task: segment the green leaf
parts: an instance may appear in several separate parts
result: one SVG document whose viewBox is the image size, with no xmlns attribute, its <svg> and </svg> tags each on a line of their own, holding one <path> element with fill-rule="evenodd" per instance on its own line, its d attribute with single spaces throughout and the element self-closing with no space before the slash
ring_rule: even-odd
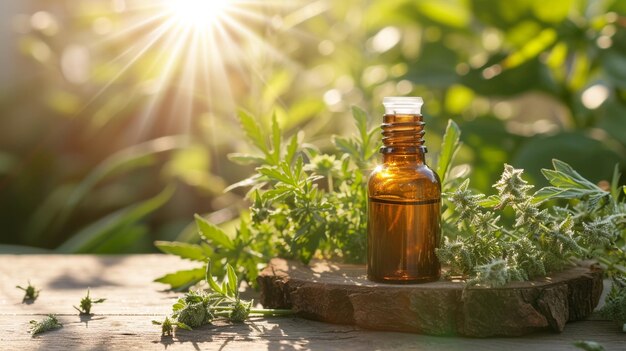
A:
<svg viewBox="0 0 626 351">
<path fill-rule="evenodd" d="M 359 132 L 360 138 L 364 146 L 369 143 L 369 135 L 367 127 L 367 116 L 366 112 L 362 109 L 356 106 L 352 106 L 352 112 L 357 128 Z"/>
<path fill-rule="evenodd" d="M 564 181 L 563 185 L 567 187 L 567 184 L 573 184 L 574 187 L 598 190 L 603 191 L 598 186 L 584 178 L 584 177 L 577 172 L 568 164 L 564 162 L 557 159 L 553 159 L 553 165 L 555 170 L 563 174 L 563 177 L 557 177 L 556 180 L 560 181 Z M 560 184 L 551 182 L 553 186 L 560 186 Z"/>
<path fill-rule="evenodd" d="M 548 169 L 542 169 L 542 173 L 547 180 L 554 186 L 564 188 L 569 188 L 588 189 L 582 184 L 578 183 L 578 182 L 562 172 Z"/>
<path fill-rule="evenodd" d="M 93 223 L 81 230 L 57 248 L 56 251 L 62 253 L 76 253 L 87 252 L 91 250 L 106 241 L 111 234 L 117 230 L 130 224 L 135 223 L 144 217 L 158 209 L 170 199 L 174 192 L 175 187 L 171 185 L 164 189 L 161 193 L 154 197 L 137 204 L 132 205 L 117 211 Z"/>
<path fill-rule="evenodd" d="M 562 189 L 554 187 L 546 187 L 539 189 L 533 196 L 533 203 L 539 203 L 552 198 L 561 198 L 562 194 L 567 192 L 567 190 Z"/>
<path fill-rule="evenodd" d="M 349 154 L 353 157 L 359 157 L 359 153 L 358 146 L 351 140 L 347 139 L 343 137 L 335 136 L 333 136 L 332 141 L 336 147 L 340 149 L 340 151 L 342 151 Z"/>
<path fill-rule="evenodd" d="M 127 148 L 112 155 L 96 166 L 76 187 L 72 188 L 70 194 L 64 194 L 64 201 L 60 207 L 50 206 L 50 202 L 57 203 L 47 198 L 42 204 L 40 208 L 34 211 L 35 215 L 28 225 L 25 236 L 31 241 L 44 235 L 49 235 L 57 229 L 62 227 L 76 208 L 90 191 L 99 183 L 109 177 L 153 164 L 154 160 L 154 155 L 184 147 L 186 140 L 181 137 L 163 137 Z M 50 196 L 58 196 L 56 190 Z"/>
<path fill-rule="evenodd" d="M 185 324 L 186 323 L 178 322 L 173 323 L 179 328 L 187 330 L 192 331 L 192 328 Z"/>
<path fill-rule="evenodd" d="M 287 152 L 285 158 L 285 162 L 289 163 L 290 164 L 293 160 L 298 150 L 299 141 L 301 133 L 296 133 L 298 134 L 294 134 L 290 140 L 289 144 L 287 148 Z"/>
<path fill-rule="evenodd" d="M 280 161 L 281 145 L 281 132 L 275 112 L 272 117 L 272 152 L 274 163 L 275 165 Z"/>
<path fill-rule="evenodd" d="M 224 189 L 225 193 L 237 188 L 246 187 L 252 186 L 258 183 L 261 177 L 259 174 L 254 174 L 254 175 L 250 177 L 236 183 L 232 184 Z"/>
<path fill-rule="evenodd" d="M 516 167 L 525 169 L 528 178 L 536 181 L 537 186 L 546 186 L 545 175 L 539 170 L 553 165 L 553 171 L 560 171 L 566 177 L 558 176 L 554 179 L 563 181 L 564 185 L 569 182 L 584 184 L 579 188 L 597 189 L 595 183 L 611 174 L 615 164 L 620 161 L 619 155 L 600 141 L 591 138 L 580 132 L 562 132 L 552 136 L 542 137 L 534 137 L 521 146 L 511 161 Z M 573 169 L 583 172 L 587 178 L 593 180 L 593 182 L 588 181 L 575 171 Z M 562 160 L 554 163 L 555 158 Z M 560 184 L 550 184 L 554 186 L 560 186 Z"/>
<path fill-rule="evenodd" d="M 461 136 L 460 128 L 451 118 L 449 121 L 444 135 L 440 153 L 437 164 L 436 169 L 442 184 L 444 183 L 448 176 L 449 171 L 454 158 L 460 147 L 460 134 Z"/>
<path fill-rule="evenodd" d="M 240 153 L 232 153 L 227 155 L 228 159 L 231 161 L 241 165 L 259 164 L 263 164 L 267 161 L 263 157 Z"/>
<path fill-rule="evenodd" d="M 238 293 L 238 279 L 235 271 L 233 267 L 229 264 L 227 264 L 226 267 L 227 268 L 228 286 L 229 291 L 232 292 L 233 296 L 236 296 Z"/>
<path fill-rule="evenodd" d="M 191 260 L 204 262 L 206 258 L 206 251 L 202 247 L 198 245 L 185 243 L 181 242 L 159 241 L 155 241 L 154 244 L 158 249 L 165 253 L 179 256 L 180 257 Z"/>
<path fill-rule="evenodd" d="M 205 273 L 204 268 L 195 268 L 197 269 L 185 270 L 181 270 L 174 273 L 167 274 L 154 280 L 156 282 L 170 285 L 171 289 L 179 289 L 187 287 L 192 285 L 200 281 L 204 278 Z"/>
<path fill-rule="evenodd" d="M 186 307 L 186 301 L 185 303 L 184 299 L 180 298 L 177 302 L 172 305 L 172 310 L 175 312 L 180 310 Z"/>
<path fill-rule="evenodd" d="M 205 240 L 223 248 L 227 250 L 233 250 L 235 247 L 233 242 L 231 239 L 222 229 L 211 223 L 199 215 L 195 213 L 195 220 L 199 233 Z"/>
<path fill-rule="evenodd" d="M 98 254 L 113 254 L 132 253 L 151 248 L 152 244 L 148 237 L 150 231 L 148 226 L 140 223 L 136 224 L 133 223 L 119 228 L 111 232 L 104 241 L 89 249 L 88 250 L 89 253 Z"/>
<path fill-rule="evenodd" d="M 286 184 L 295 185 L 292 179 L 287 175 L 283 173 L 279 170 L 275 168 L 266 166 L 262 166 L 257 169 L 257 170 L 260 174 L 264 175 L 270 179 L 270 180 L 282 182 Z"/>
<path fill-rule="evenodd" d="M 483 207 L 491 208 L 496 206 L 500 204 L 501 200 L 499 196 L 495 195 L 491 195 L 491 196 L 478 200 L 478 204 Z"/>
<path fill-rule="evenodd" d="M 211 272 L 212 272 L 212 260 L 208 258 L 205 274 L 205 278 L 210 287 L 215 291 L 215 292 L 224 294 L 226 293 L 217 283 L 214 279 L 214 278 Z"/>
<path fill-rule="evenodd" d="M 611 182 L 611 186 L 610 191 L 612 196 L 615 201 L 618 201 L 620 194 L 620 192 L 619 181 L 621 177 L 621 173 L 619 169 L 619 164 L 616 164 L 614 170 Z"/>
<path fill-rule="evenodd" d="M 263 136 L 261 127 L 258 123 L 255 118 L 245 111 L 241 110 L 239 112 L 239 118 L 241 122 L 243 129 L 247 136 L 259 150 L 261 150 L 264 154 L 269 155 L 269 153 Z"/>
</svg>

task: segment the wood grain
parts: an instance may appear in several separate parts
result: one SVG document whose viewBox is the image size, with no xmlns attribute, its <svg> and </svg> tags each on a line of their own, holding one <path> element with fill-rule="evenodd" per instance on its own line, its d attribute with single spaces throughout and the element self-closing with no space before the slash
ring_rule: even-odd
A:
<svg viewBox="0 0 626 351">
<path fill-rule="evenodd" d="M 374 332 L 353 326 L 328 324 L 299 318 L 255 318 L 246 323 L 234 325 L 222 322 L 192 331 L 182 331 L 172 338 L 161 338 L 159 328 L 151 324 L 151 319 L 163 317 L 178 294 L 164 291 L 165 285 L 151 282 L 155 277 L 174 270 L 195 267 L 194 263 L 163 255 L 99 256 L 24 256 L 6 255 L 0 257 L 0 350 L 255 350 L 369 350 L 373 349 L 442 350 L 573 350 L 572 342 L 579 339 L 592 340 L 602 343 L 607 350 L 626 350 L 626 337 L 610 322 L 596 320 L 570 323 L 562 334 L 540 332 L 521 338 L 500 338 L 478 339 L 455 337 L 439 337 L 391 332 Z M 41 318 L 48 313 L 57 313 L 64 328 L 31 338 L 27 331 L 28 320 Z M 107 298 L 106 303 L 94 306 L 95 315 L 89 320 L 81 319 L 72 308 L 84 294 L 87 285 L 91 287 L 93 296 Z M 41 296 L 31 305 L 21 303 L 22 293 L 14 285 L 25 284 L 27 279 L 42 289 Z"/>
</svg>

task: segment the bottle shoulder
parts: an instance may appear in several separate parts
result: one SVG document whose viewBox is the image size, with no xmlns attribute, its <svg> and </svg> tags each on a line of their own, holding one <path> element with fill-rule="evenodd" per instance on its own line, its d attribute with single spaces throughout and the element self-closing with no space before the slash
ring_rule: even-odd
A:
<svg viewBox="0 0 626 351">
<path fill-rule="evenodd" d="M 413 199 L 439 199 L 441 194 L 441 187 L 438 175 L 426 165 L 421 165 L 406 168 L 390 167 L 383 164 L 375 168 L 370 175 L 368 182 L 368 196 L 375 197 L 404 200 Z"/>
<path fill-rule="evenodd" d="M 376 167 L 369 176 L 369 182 L 373 182 L 381 180 L 388 181 L 394 180 L 401 181 L 429 181 L 435 184 L 440 184 L 440 179 L 436 172 L 425 164 L 418 165 L 407 167 L 397 167 L 381 164 Z"/>
</svg>

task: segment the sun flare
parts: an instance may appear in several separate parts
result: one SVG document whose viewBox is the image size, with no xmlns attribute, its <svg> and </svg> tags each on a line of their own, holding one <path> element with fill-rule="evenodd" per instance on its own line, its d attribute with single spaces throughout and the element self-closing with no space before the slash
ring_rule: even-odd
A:
<svg viewBox="0 0 626 351">
<path fill-rule="evenodd" d="M 270 65 L 278 64 L 284 68 L 298 70 L 297 66 L 283 49 L 265 35 L 269 31 L 276 35 L 280 33 L 298 33 L 294 26 L 326 8 L 317 4 L 311 11 L 310 5 L 302 7 L 306 0 L 118 0 L 113 3 L 120 8 L 116 10 L 123 15 L 119 30 L 106 35 L 100 42 L 93 44 L 94 51 L 111 45 L 124 44 L 124 49 L 109 62 L 119 66 L 112 77 L 95 93 L 86 106 L 103 100 L 102 96 L 122 78 L 132 72 L 139 72 L 146 78 L 136 90 L 143 100 L 140 111 L 135 120 L 131 133 L 138 139 L 150 134 L 151 130 L 167 130 L 173 133 L 190 133 L 202 116 L 230 118 L 236 109 L 235 94 L 250 91 L 255 91 L 266 84 L 270 70 L 264 70 L 260 62 Z M 288 25 L 283 23 L 282 17 L 291 19 Z M 155 123 L 159 119 L 167 123 Z M 327 0 L 318 0 L 320 5 Z"/>
<path fill-rule="evenodd" d="M 234 0 L 162 0 L 166 10 L 179 24 L 196 28 L 209 28 L 215 24 L 228 10 Z"/>
</svg>

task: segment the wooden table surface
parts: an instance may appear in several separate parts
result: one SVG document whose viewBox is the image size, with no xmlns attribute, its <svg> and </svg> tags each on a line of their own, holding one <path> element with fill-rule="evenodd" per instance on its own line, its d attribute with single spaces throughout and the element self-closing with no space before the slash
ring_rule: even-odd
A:
<svg viewBox="0 0 626 351">
<path fill-rule="evenodd" d="M 0 255 L 0 350 L 106 350 L 110 349 L 129 350 L 298 350 L 303 349 L 334 350 L 406 349 L 417 350 L 576 350 L 572 343 L 577 340 L 592 340 L 600 343 L 608 350 L 626 350 L 626 334 L 621 332 L 610 322 L 596 319 L 568 324 L 562 334 L 546 332 L 519 338 L 499 338 L 477 339 L 454 337 L 438 337 L 401 333 L 369 331 L 352 326 L 326 324 L 293 317 L 271 318 L 254 318 L 243 324 L 218 323 L 191 331 L 179 331 L 175 337 L 161 337 L 160 328 L 151 324 L 151 319 L 162 319 L 170 310 L 179 293 L 167 292 L 164 285 L 152 282 L 155 277 L 179 269 L 191 268 L 197 265 L 168 255 L 95 256 L 89 255 L 66 256 L 56 255 Z M 56 313 L 64 328 L 33 337 L 27 332 L 29 320 L 39 320 L 49 313 Z M 85 294 L 87 287 L 91 288 L 91 297 L 107 299 L 105 303 L 96 305 L 91 311 L 95 314 L 89 319 L 81 318 L 73 308 Z M 15 288 L 16 284 L 26 286 L 28 278 L 42 292 L 33 304 L 22 304 L 23 292 Z"/>
</svg>

